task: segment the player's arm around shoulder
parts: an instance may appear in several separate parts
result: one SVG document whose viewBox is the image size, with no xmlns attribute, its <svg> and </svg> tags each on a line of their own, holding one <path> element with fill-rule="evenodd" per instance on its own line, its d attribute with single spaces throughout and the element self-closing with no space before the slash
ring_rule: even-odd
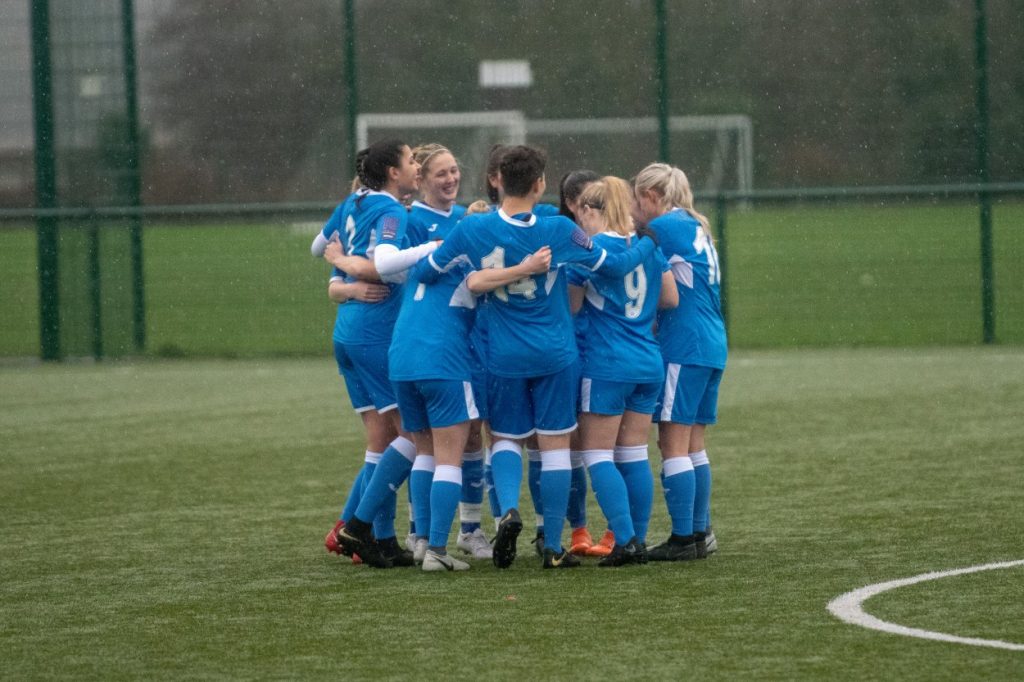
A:
<svg viewBox="0 0 1024 682">
<path fill-rule="evenodd" d="M 470 291 L 475 294 L 485 293 L 531 275 L 549 272 L 551 265 L 551 250 L 549 246 L 543 246 L 534 253 L 529 255 L 518 265 L 502 268 L 488 268 L 472 272 L 467 279 L 467 285 Z"/>
<path fill-rule="evenodd" d="M 361 256 L 349 255 L 345 253 L 343 244 L 339 240 L 333 239 L 326 244 L 323 254 L 324 259 L 336 268 L 360 280 L 374 282 L 380 282 L 380 276 L 373 262 Z"/>
<path fill-rule="evenodd" d="M 415 276 L 420 283 L 429 284 L 436 282 L 440 275 L 446 272 L 460 256 L 465 256 L 468 245 L 468 241 L 465 236 L 467 229 L 472 229 L 476 222 L 473 216 L 467 216 L 458 223 L 444 241 L 431 253 L 417 264 L 415 268 Z"/>
</svg>

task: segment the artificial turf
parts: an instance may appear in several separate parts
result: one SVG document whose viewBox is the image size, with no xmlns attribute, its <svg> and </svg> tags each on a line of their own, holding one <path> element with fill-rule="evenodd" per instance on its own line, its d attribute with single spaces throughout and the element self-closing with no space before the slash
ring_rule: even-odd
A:
<svg viewBox="0 0 1024 682">
<path fill-rule="evenodd" d="M 838 621 L 825 610 L 830 599 L 857 587 L 928 572 L 1024 558 L 1020 450 L 1024 437 L 1024 348 L 928 348 L 734 351 L 721 393 L 720 422 L 708 435 L 714 482 L 712 515 L 721 550 L 707 561 L 599 570 L 592 561 L 574 571 L 542 571 L 529 545 L 532 523 L 526 489 L 519 559 L 506 572 L 480 561 L 463 574 L 425 574 L 414 569 L 372 570 L 325 553 L 322 542 L 362 456 L 361 425 L 349 408 L 331 360 L 313 359 L 103 362 L 50 365 L 8 361 L 0 366 L 0 538 L 0 660 L 7 679 L 349 678 L 614 679 L 1018 679 L 1024 676 L 1024 653 L 913 639 L 864 629 Z M 871 613 L 900 624 L 961 635 L 1024 643 L 1024 567 L 928 582 L 878 596 L 866 604 Z M 658 541 L 669 529 L 662 501 L 657 495 L 650 539 Z M 591 528 L 602 531 L 601 514 L 591 500 Z"/>
</svg>

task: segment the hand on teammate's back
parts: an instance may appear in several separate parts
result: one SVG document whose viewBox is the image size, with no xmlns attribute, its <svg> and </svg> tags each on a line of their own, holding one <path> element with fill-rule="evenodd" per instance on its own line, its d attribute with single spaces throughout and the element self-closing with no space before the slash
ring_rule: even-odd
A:
<svg viewBox="0 0 1024 682">
<path fill-rule="evenodd" d="M 522 263 L 526 267 L 529 274 L 537 274 L 549 271 L 551 262 L 552 254 L 549 246 L 543 246 L 535 252 L 527 257 Z"/>
<path fill-rule="evenodd" d="M 655 246 L 659 244 L 658 239 L 656 234 L 650 227 L 645 224 L 637 224 L 635 227 L 635 231 L 638 238 L 647 238 L 654 242 Z"/>
</svg>

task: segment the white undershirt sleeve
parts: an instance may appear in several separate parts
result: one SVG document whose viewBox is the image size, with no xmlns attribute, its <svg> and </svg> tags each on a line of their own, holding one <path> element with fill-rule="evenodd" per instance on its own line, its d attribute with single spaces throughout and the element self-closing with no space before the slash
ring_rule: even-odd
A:
<svg viewBox="0 0 1024 682">
<path fill-rule="evenodd" d="M 439 242 L 431 241 L 418 246 L 400 250 L 392 244 L 378 244 L 374 250 L 374 265 L 378 273 L 382 278 L 391 277 L 403 272 L 414 265 L 422 258 L 437 249 Z"/>
<path fill-rule="evenodd" d="M 315 257 L 323 257 L 326 247 L 329 242 L 329 240 L 325 238 L 322 232 L 318 232 L 311 245 L 311 254 Z"/>
</svg>

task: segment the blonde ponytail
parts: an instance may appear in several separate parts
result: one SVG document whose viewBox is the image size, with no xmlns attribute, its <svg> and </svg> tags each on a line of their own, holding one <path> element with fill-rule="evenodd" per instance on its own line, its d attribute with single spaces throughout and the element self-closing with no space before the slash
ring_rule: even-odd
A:
<svg viewBox="0 0 1024 682">
<path fill-rule="evenodd" d="M 686 174 L 679 168 L 662 163 L 652 163 L 643 169 L 636 177 L 634 185 L 637 192 L 650 190 L 660 197 L 659 206 L 663 212 L 667 212 L 673 208 L 677 207 L 682 209 L 699 222 L 709 239 L 713 239 L 708 219 L 694 208 L 694 201 L 692 189 Z"/>
<path fill-rule="evenodd" d="M 598 181 L 591 183 L 585 188 L 579 199 L 581 206 L 589 206 L 602 212 L 605 219 L 607 228 L 623 236 L 628 236 L 634 232 L 634 224 L 631 212 L 631 205 L 632 199 L 629 184 L 623 179 L 613 176 L 605 176 Z"/>
</svg>

